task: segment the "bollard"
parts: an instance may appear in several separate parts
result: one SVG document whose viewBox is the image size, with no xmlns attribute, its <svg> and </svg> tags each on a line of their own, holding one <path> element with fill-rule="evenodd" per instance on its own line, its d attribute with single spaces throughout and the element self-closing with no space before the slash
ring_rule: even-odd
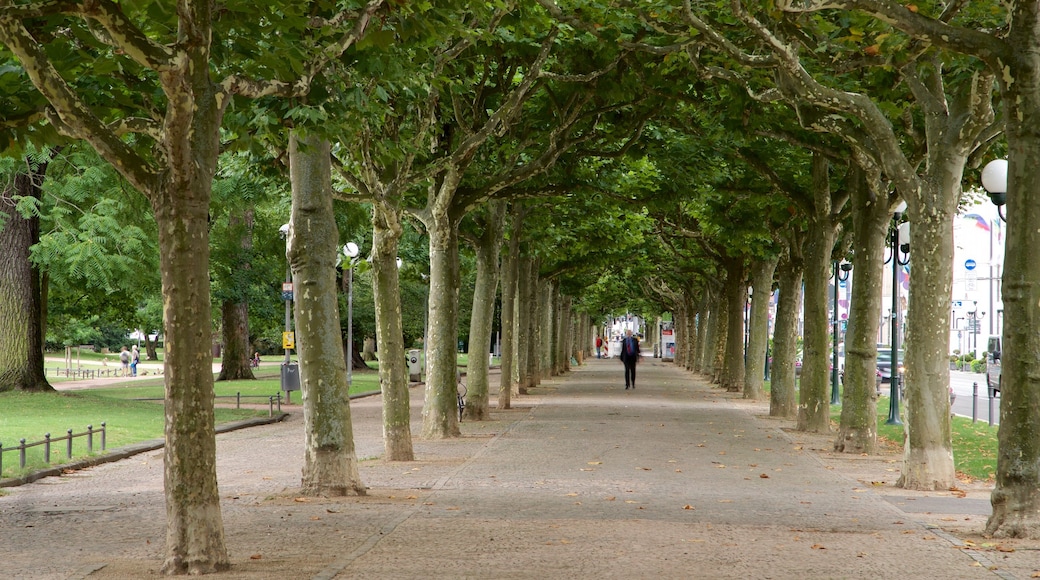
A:
<svg viewBox="0 0 1040 580">
<path fill-rule="evenodd" d="M 274 396 L 270 396 L 272 397 L 269 397 L 269 417 L 273 417 L 274 409 Z"/>
<path fill-rule="evenodd" d="M 992 395 L 989 398 L 989 418 L 988 420 L 989 426 L 993 426 L 995 424 L 994 417 L 995 413 L 996 397 Z"/>
<path fill-rule="evenodd" d="M 67 459 L 70 460 L 72 459 L 73 429 L 67 429 L 66 449 Z"/>
<path fill-rule="evenodd" d="M 978 385 L 977 381 L 973 383 L 973 390 L 972 413 L 972 421 L 974 424 L 977 420 L 977 412 L 978 390 Z"/>
<path fill-rule="evenodd" d="M 25 445 L 26 441 L 23 437 L 21 440 L 20 438 L 19 457 L 19 465 L 20 469 L 24 469 L 26 464 L 26 449 Z"/>
<path fill-rule="evenodd" d="M 50 464 L 51 448 L 51 435 L 49 432 L 44 434 L 44 447 L 45 463 Z"/>
<path fill-rule="evenodd" d="M 278 404 L 277 408 L 280 413 L 281 411 L 281 396 L 280 392 L 277 396 L 277 404 Z"/>
<path fill-rule="evenodd" d="M 93 453 L 93 430 L 92 425 L 87 425 L 87 433 L 88 453 Z"/>
<path fill-rule="evenodd" d="M 107 426 L 106 422 L 101 422 L 101 450 L 104 452 L 106 449 L 106 442 Z"/>
<path fill-rule="evenodd" d="M 240 392 L 236 392 L 236 409 L 240 409 L 241 407 L 241 394 Z"/>
</svg>

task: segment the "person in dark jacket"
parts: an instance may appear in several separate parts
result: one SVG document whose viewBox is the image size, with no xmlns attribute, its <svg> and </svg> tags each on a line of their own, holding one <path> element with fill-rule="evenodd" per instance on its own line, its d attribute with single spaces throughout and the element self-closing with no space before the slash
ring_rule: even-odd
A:
<svg viewBox="0 0 1040 580">
<path fill-rule="evenodd" d="M 637 362 L 640 358 L 639 342 L 637 338 L 632 335 L 631 329 L 625 331 L 625 338 L 621 341 L 620 350 L 620 357 L 625 369 L 625 376 L 626 390 L 630 388 L 635 389 L 636 366 Z"/>
</svg>

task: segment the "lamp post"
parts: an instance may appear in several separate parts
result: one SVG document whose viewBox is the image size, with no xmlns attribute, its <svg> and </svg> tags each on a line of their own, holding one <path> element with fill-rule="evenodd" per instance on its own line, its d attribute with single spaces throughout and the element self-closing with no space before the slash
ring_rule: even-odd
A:
<svg viewBox="0 0 1040 580">
<path fill-rule="evenodd" d="M 899 342 L 899 315 L 900 311 L 899 296 L 899 267 L 909 264 L 909 222 L 898 222 L 906 210 L 906 203 L 902 201 L 893 214 L 891 234 L 892 292 L 891 327 L 890 396 L 889 415 L 885 424 L 894 425 L 902 425 L 899 415 L 899 400 L 900 396 L 899 385 L 899 360 L 898 356 Z M 901 253 L 906 258 L 900 258 Z"/>
<path fill-rule="evenodd" d="M 997 206 L 998 215 L 1001 220 L 1006 222 L 1006 219 L 1003 208 L 1006 203 L 1007 193 L 1007 181 L 1008 161 L 1004 159 L 997 159 L 987 163 L 981 174 L 981 180 L 983 188 L 987 191 L 992 203 Z"/>
<path fill-rule="evenodd" d="M 348 303 L 348 317 L 347 344 L 346 351 L 347 381 L 348 393 L 352 383 L 353 342 L 352 321 L 352 308 L 353 286 L 352 282 L 353 270 L 359 251 L 359 247 L 354 242 L 349 242 L 342 247 L 344 257 L 348 258 L 347 269 Z"/>
<path fill-rule="evenodd" d="M 839 283 L 847 281 L 853 264 L 844 259 L 839 262 L 835 261 L 834 266 L 834 274 L 835 276 L 833 302 L 833 352 L 831 380 L 832 384 L 831 397 L 831 404 L 835 405 L 840 403 L 839 382 L 839 319 L 838 315 Z"/>
<path fill-rule="evenodd" d="M 291 319 L 293 294 L 291 272 L 291 267 L 287 258 L 286 271 L 286 278 L 282 294 L 285 305 L 285 336 L 283 336 L 283 345 L 285 351 L 283 364 L 290 364 L 290 351 L 287 340 L 288 333 L 291 332 Z M 279 236 L 288 243 L 288 237 L 290 224 L 286 223 L 279 228 Z"/>
</svg>

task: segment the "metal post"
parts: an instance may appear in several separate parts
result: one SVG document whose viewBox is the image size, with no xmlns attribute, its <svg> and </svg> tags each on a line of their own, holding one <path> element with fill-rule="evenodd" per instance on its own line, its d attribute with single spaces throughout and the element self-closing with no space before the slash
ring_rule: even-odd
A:
<svg viewBox="0 0 1040 580">
<path fill-rule="evenodd" d="M 831 397 L 830 404 L 835 405 L 840 403 L 838 373 L 838 366 L 839 362 L 838 351 L 839 326 L 838 317 L 838 306 L 839 294 L 838 289 L 840 273 L 839 272 L 839 262 L 833 262 L 834 274 L 833 308 L 832 317 L 832 335 L 833 339 L 832 348 Z"/>
<path fill-rule="evenodd" d="M 66 451 L 67 459 L 71 459 L 72 457 L 73 433 L 73 429 L 68 429 L 67 432 L 66 447 Z"/>
<path fill-rule="evenodd" d="M 44 447 L 45 463 L 50 464 L 51 448 L 51 433 L 45 433 L 44 438 Z"/>
<path fill-rule="evenodd" d="M 348 394 L 352 384 L 353 338 L 352 326 L 353 280 L 353 258 L 351 258 L 348 267 L 348 318 L 347 341 L 347 378 Z"/>
<path fill-rule="evenodd" d="M 893 229 L 891 237 L 892 251 L 892 300 L 891 327 L 890 397 L 889 414 L 885 424 L 894 425 L 901 425 L 899 406 L 898 344 L 899 340 L 898 330 L 899 308 L 899 291 L 898 276 L 899 260 L 898 256 L 899 246 L 898 217 L 894 215 L 893 222 Z"/>
<path fill-rule="evenodd" d="M 93 430 L 92 425 L 87 425 L 87 429 L 88 454 L 93 452 Z"/>
<path fill-rule="evenodd" d="M 988 424 L 992 427 L 995 423 L 994 416 L 995 418 L 995 411 L 996 397 L 990 394 L 989 399 L 989 413 Z"/>
<path fill-rule="evenodd" d="M 287 294 L 285 302 L 285 332 L 287 333 L 291 331 L 291 300 Z M 286 283 L 288 284 L 292 282 L 291 273 L 291 267 L 287 262 L 286 277 Z M 290 364 L 290 349 L 285 347 L 284 360 L 284 364 Z"/>
<path fill-rule="evenodd" d="M 106 450 L 107 426 L 106 422 L 101 422 L 101 450 L 104 451 Z"/>
<path fill-rule="evenodd" d="M 977 413 L 978 391 L 978 383 L 973 381 L 973 390 L 972 413 L 972 421 L 974 424 L 977 420 Z"/>
<path fill-rule="evenodd" d="M 19 465 L 20 469 L 24 469 L 26 464 L 26 441 L 23 437 L 21 440 L 20 438 L 19 457 Z"/>
</svg>

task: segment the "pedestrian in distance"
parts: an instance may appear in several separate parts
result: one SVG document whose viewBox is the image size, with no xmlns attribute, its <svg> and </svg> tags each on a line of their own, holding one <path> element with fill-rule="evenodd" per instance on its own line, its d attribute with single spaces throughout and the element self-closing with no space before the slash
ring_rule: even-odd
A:
<svg viewBox="0 0 1040 580">
<path fill-rule="evenodd" d="M 137 368 L 140 361 L 140 357 L 139 350 L 137 345 L 133 345 L 132 350 L 130 357 L 130 364 L 131 376 L 136 377 L 137 375 Z"/>
<path fill-rule="evenodd" d="M 601 350 L 603 345 L 603 340 L 601 336 L 597 336 L 595 341 L 596 353 L 597 358 L 602 358 L 601 354 Z"/>
<path fill-rule="evenodd" d="M 626 390 L 630 389 L 635 389 L 636 365 L 640 358 L 639 340 L 633 336 L 631 329 L 625 331 L 625 336 L 620 345 L 620 353 L 619 357 L 624 366 Z"/>
<path fill-rule="evenodd" d="M 130 354 L 126 346 L 123 346 L 119 355 L 122 368 L 122 376 L 125 377 L 129 375 Z"/>
</svg>

